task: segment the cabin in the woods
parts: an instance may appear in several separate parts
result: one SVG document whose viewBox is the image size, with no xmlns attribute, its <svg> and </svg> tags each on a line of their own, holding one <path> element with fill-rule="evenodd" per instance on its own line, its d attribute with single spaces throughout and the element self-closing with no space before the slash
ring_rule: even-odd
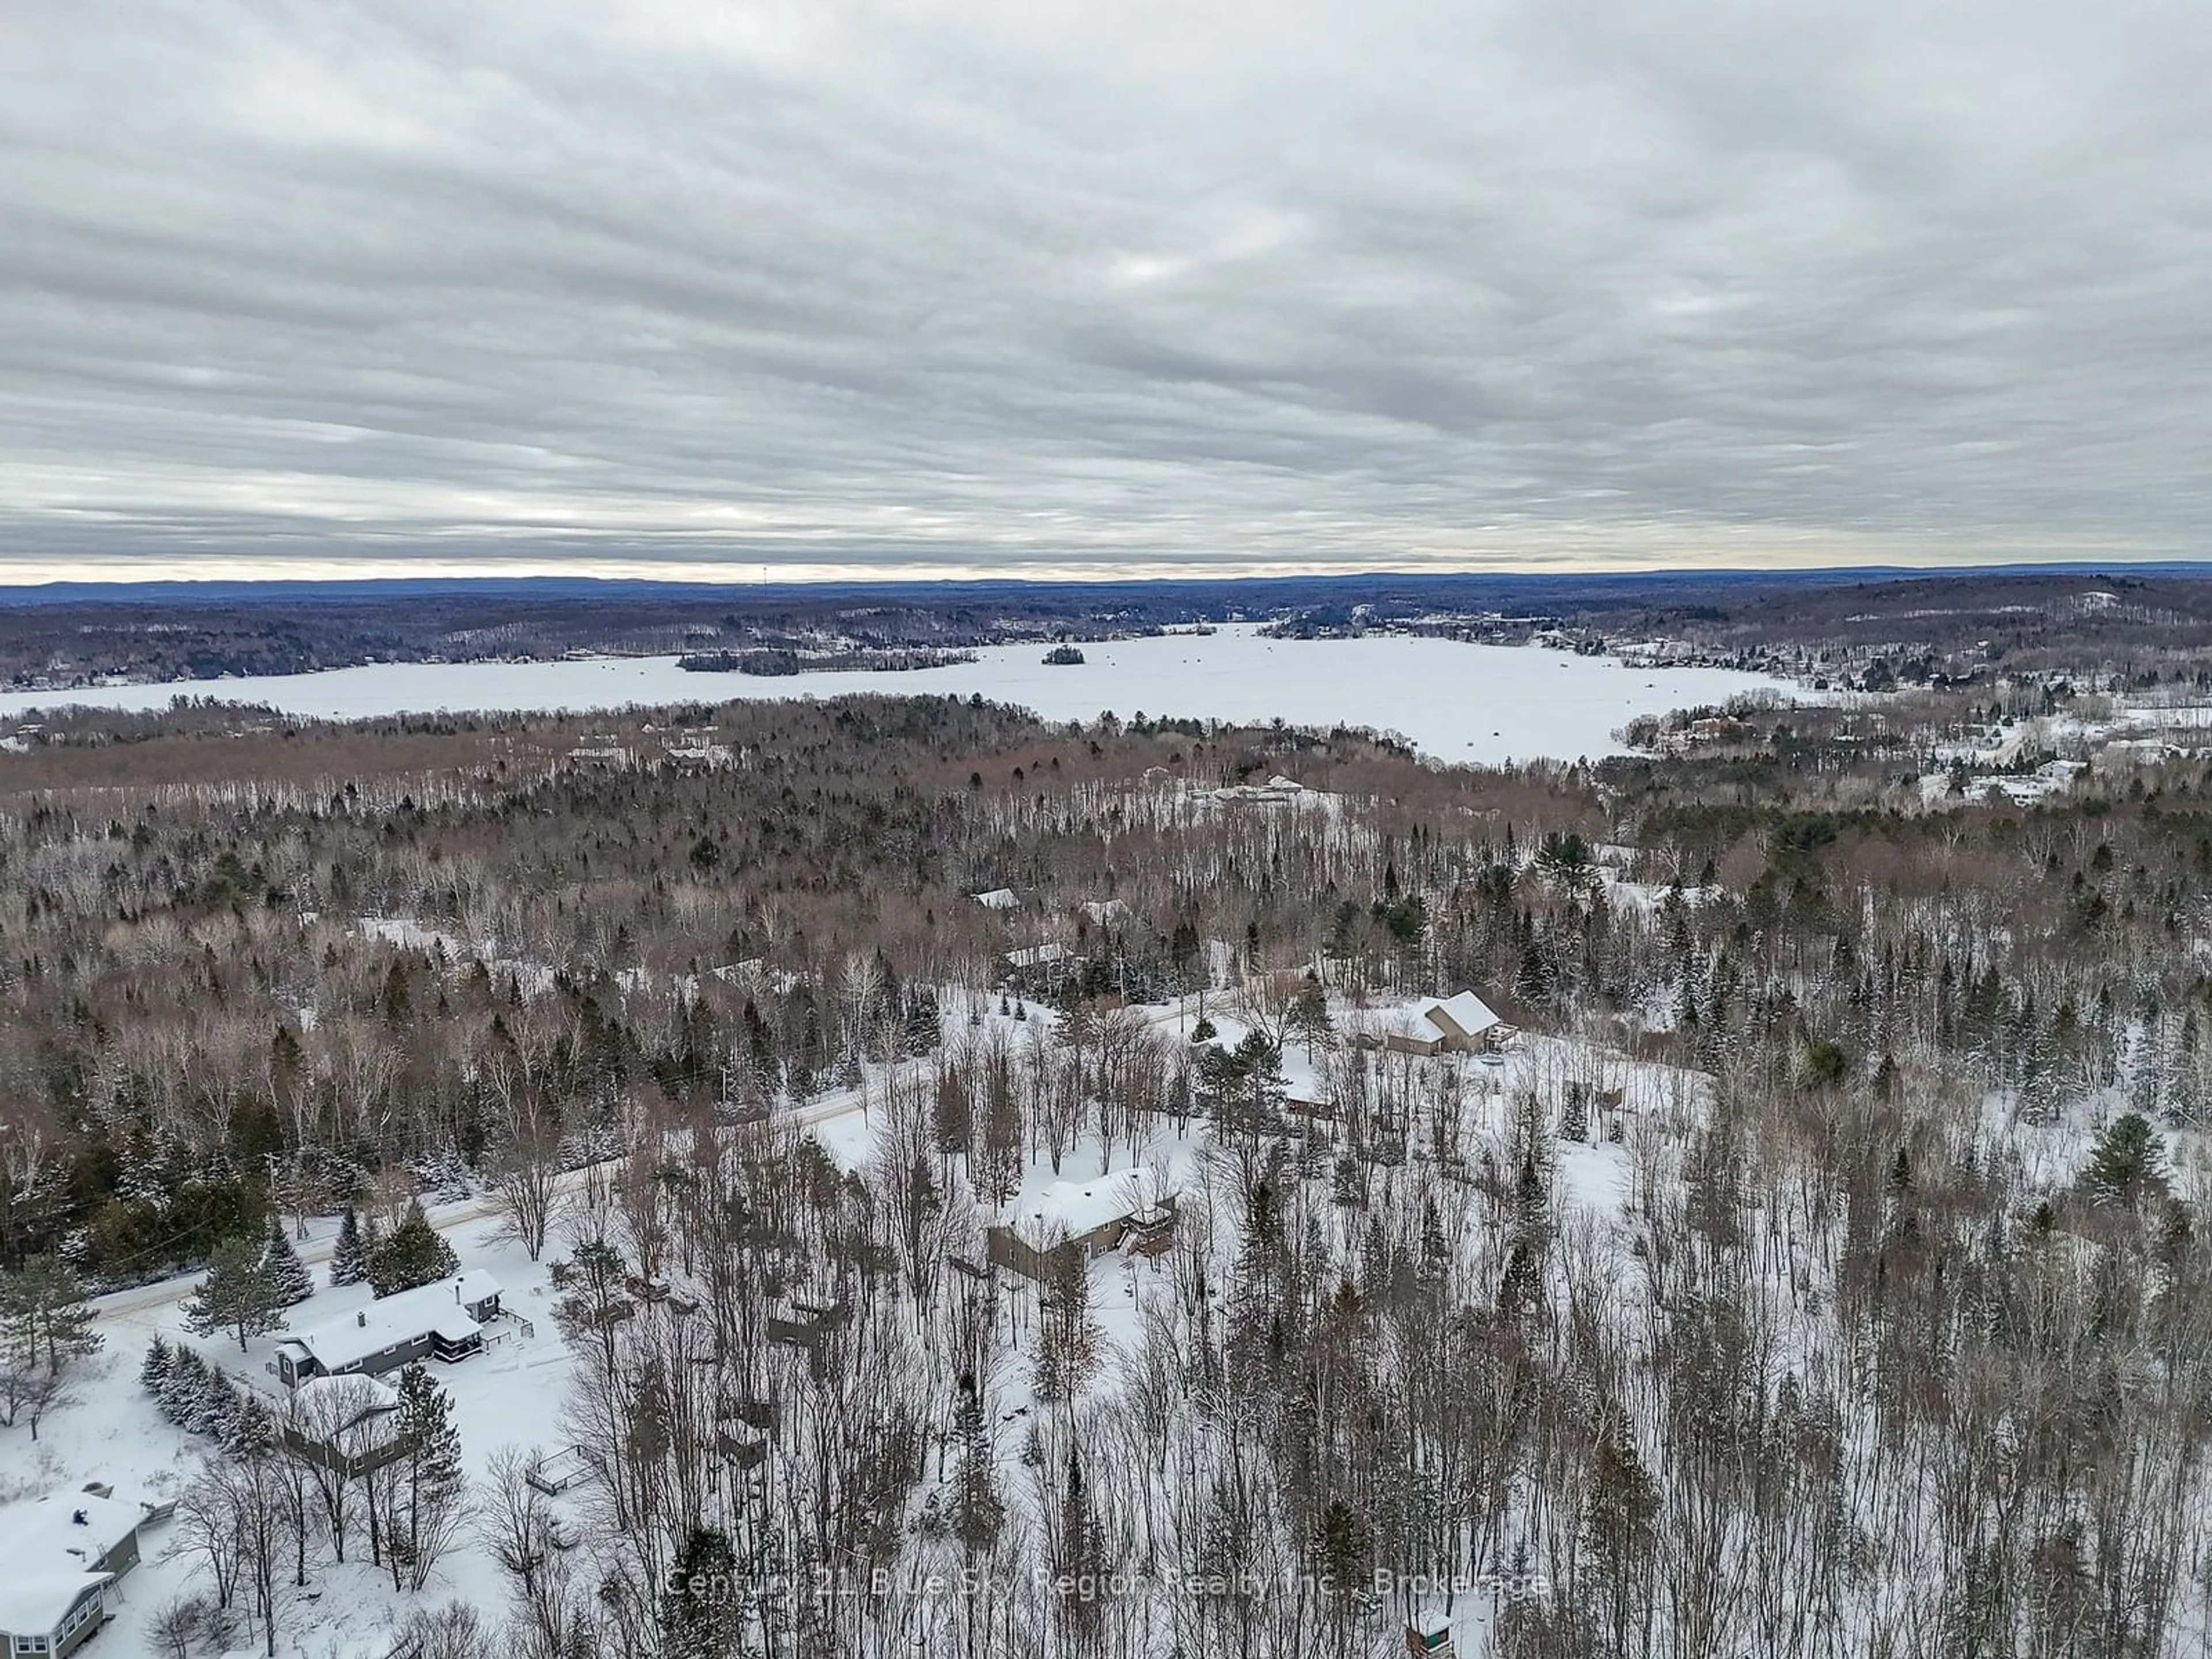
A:
<svg viewBox="0 0 2212 1659">
<path fill-rule="evenodd" d="M 1139 1255 L 1159 1255 L 1172 1243 L 1176 1223 L 1176 1201 L 1148 1169 L 1139 1166 L 1082 1181 L 1059 1182 L 1040 1194 L 1016 1199 L 1002 1220 L 986 1229 L 987 1255 L 991 1262 L 1042 1281 L 1062 1262 L 1085 1261 L 1125 1246 Z"/>
<path fill-rule="evenodd" d="M 349 1316 L 293 1335 L 278 1346 L 271 1368 L 286 1386 L 295 1388 L 313 1377 L 355 1374 L 378 1375 L 427 1358 L 453 1364 L 482 1351 L 485 1344 L 484 1326 L 500 1316 L 501 1286 L 492 1274 L 470 1269 L 451 1278 L 372 1302 Z"/>
<path fill-rule="evenodd" d="M 1014 988 L 1034 992 L 1048 991 L 1066 981 L 1081 967 L 1081 959 L 1059 941 L 1048 941 L 1010 951 L 1003 955 L 1003 981 Z"/>
<path fill-rule="evenodd" d="M 1480 997 L 1473 991 L 1462 991 L 1448 999 L 1426 1000 L 1382 1032 L 1380 1045 L 1389 1051 L 1430 1056 L 1451 1053 L 1478 1053 L 1499 1048 L 1515 1031 Z"/>
<path fill-rule="evenodd" d="M 0 1508 L 0 1643 L 10 1656 L 36 1655 L 50 1659 L 70 1654 L 92 1638 L 109 1617 L 115 1584 L 136 1566 L 141 1556 L 140 1528 L 170 1514 L 171 1508 L 116 1496 L 112 1488 L 95 1481 L 77 1491 L 16 1501 Z"/>
</svg>

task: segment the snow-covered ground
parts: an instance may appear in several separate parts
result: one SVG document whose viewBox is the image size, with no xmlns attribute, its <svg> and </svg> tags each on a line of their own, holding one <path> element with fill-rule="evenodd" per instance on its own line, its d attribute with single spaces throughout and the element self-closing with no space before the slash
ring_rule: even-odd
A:
<svg viewBox="0 0 2212 1659">
<path fill-rule="evenodd" d="M 179 1279 L 106 1297 L 99 1304 L 106 1347 L 80 1373 L 74 1401 L 46 1418 L 36 1444 L 16 1431 L 0 1482 L 0 1508 L 101 1480 L 155 1498 L 173 1498 L 214 1447 L 164 1422 L 137 1376 L 152 1335 L 190 1344 L 240 1382 L 274 1399 L 282 1390 L 268 1367 L 282 1331 L 249 1343 L 189 1337 L 180 1308 L 193 1280 Z M 1645 1135 L 1680 1133 L 1683 1115 L 1703 1109 L 1703 1079 L 1565 1040 L 1528 1036 L 1499 1060 L 1379 1056 L 1370 1062 L 1410 1068 L 1427 1088 L 1457 1079 L 1452 1163 L 1462 1169 L 1505 1155 L 1518 1100 L 1535 1098 L 1551 1123 L 1569 1079 L 1619 1095 L 1617 1105 L 1594 1109 L 1590 1141 L 1559 1145 L 1551 1172 L 1564 1218 L 1580 1215 L 1601 1230 L 1624 1228 L 1632 1200 L 1636 1148 Z M 501 1281 L 506 1311 L 484 1355 L 431 1370 L 452 1397 L 467 1464 L 480 1475 L 504 1447 L 554 1450 L 567 1442 L 557 1420 L 570 1373 L 570 1358 L 551 1317 L 546 1268 L 504 1237 L 489 1201 L 471 1198 L 430 1212 L 465 1268 L 489 1270 Z M 443 1562 L 424 1594 L 393 1592 L 388 1575 L 363 1563 L 320 1566 L 280 1611 L 281 1651 L 315 1659 L 383 1659 L 408 1613 L 459 1597 L 495 1621 L 504 1615 L 507 1584 L 484 1547 L 470 1538 Z M 1080 1137 L 1054 1165 L 1042 1153 L 1030 1162 L 1006 1213 L 1020 1214 L 1060 1186 L 1141 1165 L 1158 1172 L 1194 1221 L 1209 1212 L 1195 1200 L 1206 1183 L 1205 1125 L 1161 1118 L 1103 1153 L 1094 1137 Z M 166 1553 L 179 1529 L 173 1521 L 146 1528 L 143 1564 L 123 1582 L 102 1652 L 151 1652 L 150 1621 L 172 1596 L 204 1589 L 194 1562 Z M 1165 1264 L 1118 1255 L 1094 1264 L 1092 1306 L 1110 1347 L 1127 1350 L 1140 1339 L 1148 1301 L 1173 1296 Z M 884 1115 L 867 1108 L 884 1079 L 872 1074 L 867 1087 L 824 1097 L 801 1116 L 839 1164 L 855 1170 L 867 1164 Z M 371 1298 L 368 1286 L 328 1287 L 325 1268 L 335 1226 L 322 1219 L 300 1245 L 320 1289 L 289 1315 L 295 1330 L 342 1319 Z M 1025 1416 L 1034 1403 L 1020 1337 L 994 1391 L 1007 1421 Z M 1414 1002 L 1352 1006 L 1340 1001 L 1333 1012 L 1346 1031 L 1389 1030 L 1414 1012 Z M 1326 1098 L 1328 1079 L 1295 1041 L 1282 1054 L 1285 1080 L 1293 1098 Z M 1033 1004 L 1023 1021 L 981 1010 L 981 1021 L 1020 1042 L 1051 1032 L 1056 1016 Z M 1185 1038 L 1201 1011 L 1192 999 L 1139 1011 L 1170 1038 Z M 1251 1028 L 1218 995 L 1202 1010 L 1232 1048 Z M 1455 1613 L 1468 1651 L 1480 1652 L 1482 1607 L 1469 1601 Z M 969 1030 L 963 1012 L 947 1006 L 947 1036 L 957 1042 Z M 1008 1434 L 1001 1451 L 1015 1457 L 1019 1437 Z M 1418 1164 L 1433 1156 L 1416 1135 Z"/>
<path fill-rule="evenodd" d="M 1796 694 L 1788 683 L 1716 668 L 1626 666 L 1616 661 L 1551 651 L 1399 636 L 1307 641 L 1262 639 L 1255 626 L 1085 645 L 1081 666 L 1046 666 L 1036 644 L 983 648 L 975 662 L 908 672 L 814 672 L 774 678 L 682 671 L 672 656 L 517 664 L 374 665 L 304 675 L 0 695 L 0 716 L 65 704 L 145 711 L 166 708 L 177 694 L 259 703 L 299 716 L 345 719 L 441 710 L 531 711 L 601 708 L 692 701 L 782 700 L 862 693 L 976 695 L 1032 708 L 1051 720 L 1088 720 L 1105 712 L 1330 726 L 1343 724 L 1398 732 L 1437 759 L 1490 763 L 1516 758 L 1593 757 L 1622 750 L 1613 733 L 1638 715 L 1721 702 L 1744 693 Z"/>
<path fill-rule="evenodd" d="M 242 1354 L 234 1340 L 193 1339 L 184 1331 L 180 1301 L 191 1281 L 174 1281 L 106 1300 L 100 1324 L 106 1346 L 79 1374 L 76 1401 L 47 1419 L 34 1445 L 20 1429 L 10 1435 L 0 1497 L 10 1504 L 51 1492 L 75 1492 L 95 1479 L 159 1499 L 173 1499 L 206 1456 L 220 1455 L 212 1442 L 169 1425 L 137 1382 L 137 1370 L 154 1334 L 196 1346 L 204 1358 L 271 1400 L 281 1388 L 265 1369 L 283 1332 L 254 1340 Z M 569 1367 L 567 1352 L 550 1316 L 544 1267 L 530 1262 L 520 1245 L 498 1239 L 499 1223 L 481 1218 L 453 1224 L 450 1214 L 439 1218 L 464 1267 L 488 1269 L 499 1278 L 514 1317 L 495 1323 L 489 1352 L 457 1366 L 433 1365 L 433 1374 L 452 1396 L 467 1465 L 481 1474 L 493 1452 L 506 1445 L 559 1444 L 556 1418 Z M 321 1659 L 380 1659 L 392 1649 L 395 1627 L 416 1609 L 459 1597 L 497 1620 L 506 1595 L 497 1565 L 472 1537 L 444 1562 L 424 1594 L 394 1593 L 388 1573 L 368 1565 L 365 1538 L 343 1566 L 325 1564 L 312 1571 L 309 1594 L 292 1596 L 279 1613 L 280 1652 Z M 104 1656 L 151 1654 L 150 1620 L 173 1595 L 205 1589 L 194 1562 L 167 1555 L 180 1530 L 174 1520 L 151 1523 L 142 1531 L 143 1560 L 109 1597 L 117 1618 L 100 1635 L 96 1652 Z M 366 1284 L 333 1289 L 317 1267 L 318 1294 L 289 1311 L 291 1325 L 303 1329 L 344 1316 L 372 1298 Z M 319 1222 L 302 1254 L 319 1257 L 327 1248 L 332 1224 Z"/>
</svg>

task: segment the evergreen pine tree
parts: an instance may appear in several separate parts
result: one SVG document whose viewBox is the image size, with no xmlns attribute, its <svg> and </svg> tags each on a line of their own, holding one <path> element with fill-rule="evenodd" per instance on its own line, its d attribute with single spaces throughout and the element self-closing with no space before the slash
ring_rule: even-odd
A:
<svg viewBox="0 0 2212 1659">
<path fill-rule="evenodd" d="M 412 1200 L 404 1219 L 390 1236 L 374 1245 L 369 1251 L 367 1276 L 379 1298 L 438 1281 L 456 1273 L 459 1264 L 450 1245 L 429 1224 L 418 1200 Z"/>
<path fill-rule="evenodd" d="M 274 1411 L 266 1402 L 236 1389 L 226 1380 L 222 1382 L 225 1408 L 214 1431 L 225 1451 L 237 1458 L 264 1457 L 276 1448 L 277 1436 Z"/>
<path fill-rule="evenodd" d="M 158 1395 L 161 1413 L 167 1420 L 178 1427 L 187 1427 L 204 1388 L 206 1367 L 197 1349 L 179 1343 L 173 1347 Z"/>
<path fill-rule="evenodd" d="M 1332 1196 L 1334 1203 L 1344 1206 L 1355 1206 L 1363 1201 L 1364 1184 L 1358 1161 L 1350 1154 L 1344 1154 L 1336 1160 L 1332 1182 Z"/>
<path fill-rule="evenodd" d="M 1328 1502 L 1315 1528 L 1315 1571 L 1323 1592 L 1330 1595 L 1340 1611 L 1369 1575 L 1366 1563 L 1370 1550 L 1369 1529 L 1357 1511 L 1340 1498 Z"/>
<path fill-rule="evenodd" d="M 279 1305 L 287 1307 L 297 1304 L 314 1294 L 314 1284 L 284 1227 L 281 1217 L 273 1216 L 263 1265 Z"/>
<path fill-rule="evenodd" d="M 263 1246 L 256 1240 L 234 1237 L 216 1246 L 207 1274 L 184 1308 L 185 1328 L 198 1336 L 233 1335 L 244 1352 L 250 1337 L 284 1328 L 282 1304 L 264 1261 Z"/>
<path fill-rule="evenodd" d="M 451 1399 L 434 1381 L 424 1366 L 416 1361 L 402 1368 L 398 1386 L 398 1407 L 394 1419 L 396 1432 L 409 1449 L 410 1478 L 433 1489 L 456 1492 L 464 1482 L 459 1437 L 453 1420 Z"/>
<path fill-rule="evenodd" d="M 970 1555 L 988 1551 L 999 1534 L 1005 1508 L 996 1491 L 989 1421 L 974 1374 L 963 1371 L 952 1428 L 961 1458 L 955 1498 L 954 1534 Z"/>
<path fill-rule="evenodd" d="M 2147 999 L 2142 1012 L 2141 1027 L 2131 1047 L 2128 1091 L 2132 1113 L 2154 1119 L 2161 1110 L 2166 1070 L 2165 1023 L 2154 999 Z"/>
<path fill-rule="evenodd" d="M 1660 1506 L 1656 1484 L 1643 1464 L 1624 1416 L 1609 1412 L 1602 1423 L 1594 1457 L 1583 1522 L 1584 1540 L 1595 1565 L 1595 1611 L 1611 1651 L 1628 1651 L 1631 1623 L 1649 1559 L 1651 1523 Z"/>
<path fill-rule="evenodd" d="M 1542 1286 L 1539 1257 L 1526 1239 L 1513 1242 L 1501 1279 L 1497 1310 L 1502 1321 L 1515 1322 L 1533 1311 L 1540 1301 Z"/>
<path fill-rule="evenodd" d="M 397 1589 L 404 1569 L 415 1588 L 421 1588 L 441 1549 L 452 1540 L 452 1522 L 462 1507 L 467 1483 L 458 1430 L 453 1420 L 451 1401 L 419 1362 L 404 1365 L 399 1376 L 393 1429 L 404 1450 L 391 1489 L 385 1534 Z"/>
<path fill-rule="evenodd" d="M 363 1281 L 367 1277 L 369 1255 L 377 1240 L 373 1220 L 365 1226 L 353 1206 L 348 1205 L 343 1214 L 330 1266 L 330 1282 L 334 1288 Z"/>
<path fill-rule="evenodd" d="M 1097 1362 L 1100 1333 L 1089 1304 L 1089 1262 L 1080 1248 L 1063 1244 L 1050 1255 L 1041 1296 L 1042 1311 L 1034 1361 L 1036 1392 L 1040 1399 L 1057 1401 L 1074 1399 L 1089 1379 Z"/>
<path fill-rule="evenodd" d="M 2199 1031 L 2200 1016 L 2195 1009 L 2187 1009 L 2177 1016 L 2178 1035 L 2169 1051 L 2165 1091 L 2168 1117 L 2179 1127 L 2204 1127 L 2206 1106 Z"/>
<path fill-rule="evenodd" d="M 1097 1640 L 1105 1612 L 1103 1586 L 1107 1577 L 1104 1532 L 1091 1502 L 1076 1449 L 1069 1447 L 1060 1520 L 1055 1577 L 1066 1587 L 1062 1593 L 1062 1628 L 1067 1633 L 1069 1650 L 1088 1652 Z"/>
<path fill-rule="evenodd" d="M 242 1402 L 236 1388 L 218 1367 L 204 1362 L 196 1371 L 197 1393 L 185 1402 L 185 1413 L 181 1425 L 191 1432 L 205 1435 L 228 1443 Z"/>
<path fill-rule="evenodd" d="M 74 1268 L 57 1256 L 34 1255 L 13 1272 L 0 1271 L 0 1325 L 24 1354 L 35 1359 L 48 1373 L 58 1373 L 72 1361 L 99 1350 L 104 1340 L 94 1327 L 94 1316 L 82 1284 Z"/>
<path fill-rule="evenodd" d="M 659 1651 L 672 1659 L 718 1659 L 740 1650 L 744 1633 L 744 1602 L 736 1592 L 736 1556 L 729 1537 L 719 1528 L 695 1525 L 686 1533 L 667 1579 L 657 1613 L 662 1639 Z"/>
<path fill-rule="evenodd" d="M 139 1373 L 140 1387 L 158 1398 L 162 1395 L 176 1358 L 176 1350 L 158 1331 L 151 1339 Z"/>
<path fill-rule="evenodd" d="M 2084 1171 L 2083 1181 L 2097 1197 L 2112 1200 L 2130 1200 L 2146 1189 L 2163 1186 L 2164 1147 L 2146 1116 L 2131 1111 L 2118 1116 L 2109 1125 L 2093 1150 Z"/>
</svg>

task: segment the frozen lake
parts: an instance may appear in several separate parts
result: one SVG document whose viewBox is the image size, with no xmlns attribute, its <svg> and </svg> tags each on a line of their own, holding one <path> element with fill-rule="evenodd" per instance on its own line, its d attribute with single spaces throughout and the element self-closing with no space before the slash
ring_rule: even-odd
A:
<svg viewBox="0 0 2212 1659">
<path fill-rule="evenodd" d="M 305 675 L 0 694 L 0 715 L 69 704 L 136 710 L 165 708 L 178 695 L 258 703 L 303 717 L 350 719 L 413 712 L 587 710 L 676 702 L 821 697 L 856 693 L 951 694 L 1023 705 L 1053 720 L 1089 719 L 1104 712 L 1318 726 L 1344 724 L 1395 732 L 1439 760 L 1493 763 L 1513 758 L 1593 757 L 1620 750 L 1612 734 L 1634 717 L 1764 690 L 1792 696 L 1796 687 L 1760 676 L 1705 668 L 1647 669 L 1534 647 L 1502 647 L 1399 636 L 1310 641 L 1267 640 L 1249 624 L 1214 632 L 1085 644 L 1082 666 L 1045 666 L 1042 645 L 985 647 L 975 662 L 912 672 L 814 672 L 778 678 L 683 671 L 672 656 L 515 664 L 375 665 Z"/>
</svg>

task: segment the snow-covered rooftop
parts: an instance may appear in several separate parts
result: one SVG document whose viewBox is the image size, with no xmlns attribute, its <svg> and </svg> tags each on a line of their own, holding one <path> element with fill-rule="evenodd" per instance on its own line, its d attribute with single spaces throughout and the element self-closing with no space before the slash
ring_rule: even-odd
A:
<svg viewBox="0 0 2212 1659">
<path fill-rule="evenodd" d="M 1080 1237 L 1101 1226 L 1158 1204 L 1162 1194 L 1152 1170 L 1143 1166 L 1134 1166 L 1083 1181 L 1060 1181 L 1036 1194 L 1019 1196 L 1008 1207 L 1006 1224 L 1033 1248 L 1048 1248 L 1063 1239 Z"/>
<path fill-rule="evenodd" d="M 304 1440 L 358 1456 L 391 1445 L 402 1433 L 398 1391 L 373 1376 L 356 1373 L 340 1376 L 318 1376 L 300 1385 L 293 1395 L 296 1415 L 288 1423 L 288 1430 Z"/>
<path fill-rule="evenodd" d="M 112 1581 L 114 1574 L 34 1566 L 21 1572 L 12 1572 L 0 1586 L 0 1633 L 31 1635 L 51 1632 L 88 1589 Z"/>
<path fill-rule="evenodd" d="M 395 1409 L 399 1402 L 397 1390 L 375 1377 L 362 1376 L 321 1376 L 308 1379 L 294 1392 L 294 1401 L 303 1408 L 319 1407 L 325 1395 L 330 1395 L 333 1413 L 342 1408 L 359 1414 Z"/>
<path fill-rule="evenodd" d="M 488 1273 L 472 1268 L 447 1279 L 374 1301 L 349 1316 L 294 1334 L 286 1344 L 313 1356 L 323 1370 L 335 1371 L 428 1333 L 458 1342 L 481 1333 L 481 1328 L 466 1309 L 501 1291 L 497 1279 Z"/>
<path fill-rule="evenodd" d="M 91 1565 L 131 1536 L 148 1517 L 139 1503 L 82 1492 L 57 1493 L 0 1508 L 0 1561 L 7 1565 L 0 1578 L 0 1632 L 30 1634 L 51 1632 L 84 1591 L 114 1577 Z"/>
<path fill-rule="evenodd" d="M 1000 888 L 977 893 L 971 896 L 975 901 L 987 908 L 996 910 L 1010 909 L 1017 907 L 1020 901 L 1018 894 L 1012 889 Z"/>
<path fill-rule="evenodd" d="M 1422 1006 L 1419 1016 L 1432 1025 L 1437 1024 L 1431 1017 L 1441 1012 L 1458 1032 L 1471 1036 L 1477 1035 L 1501 1023 L 1500 1018 L 1473 991 L 1462 991 L 1451 997 L 1426 1003 Z"/>
</svg>

